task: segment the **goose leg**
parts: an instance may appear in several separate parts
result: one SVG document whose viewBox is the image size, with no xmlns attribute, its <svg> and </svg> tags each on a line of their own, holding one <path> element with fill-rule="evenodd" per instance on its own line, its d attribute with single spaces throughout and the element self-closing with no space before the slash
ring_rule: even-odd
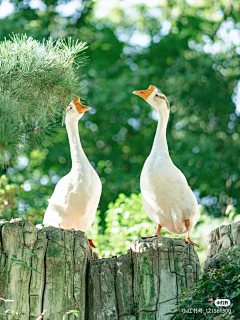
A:
<svg viewBox="0 0 240 320">
<path fill-rule="evenodd" d="M 189 220 L 185 220 L 186 234 L 186 238 L 185 236 L 184 241 L 193 245 L 197 247 L 199 247 L 198 245 L 190 240 L 189 234 L 189 230 L 190 222 Z"/>
<path fill-rule="evenodd" d="M 162 226 L 159 224 L 157 224 L 157 229 L 155 235 L 155 236 L 162 237 L 161 234 L 161 230 Z"/>
<path fill-rule="evenodd" d="M 94 244 L 92 240 L 93 239 L 88 239 L 89 243 L 93 248 L 97 248 Z"/>
<path fill-rule="evenodd" d="M 151 238 L 158 237 L 162 237 L 161 234 L 161 230 L 162 226 L 159 224 L 157 224 L 157 229 L 155 233 L 155 235 L 147 237 L 140 237 L 143 239 Z"/>
</svg>

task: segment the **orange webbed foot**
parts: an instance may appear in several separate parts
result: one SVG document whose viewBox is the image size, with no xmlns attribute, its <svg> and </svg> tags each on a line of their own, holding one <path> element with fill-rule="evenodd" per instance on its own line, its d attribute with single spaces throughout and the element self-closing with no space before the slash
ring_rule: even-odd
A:
<svg viewBox="0 0 240 320">
<path fill-rule="evenodd" d="M 189 243 L 197 247 L 199 247 L 199 245 L 198 245 L 192 241 L 191 242 L 190 238 L 184 238 L 184 241 L 187 243 Z"/>
</svg>

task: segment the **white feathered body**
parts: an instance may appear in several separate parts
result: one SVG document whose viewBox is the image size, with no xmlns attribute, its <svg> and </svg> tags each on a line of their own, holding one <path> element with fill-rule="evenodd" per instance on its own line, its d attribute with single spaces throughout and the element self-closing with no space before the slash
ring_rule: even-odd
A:
<svg viewBox="0 0 240 320">
<path fill-rule="evenodd" d="M 98 175 L 88 160 L 82 148 L 80 141 L 78 129 L 78 120 L 81 118 L 82 114 L 79 115 L 74 104 L 71 103 L 67 109 L 66 124 L 69 139 L 72 162 L 72 169 L 67 175 L 60 179 L 56 186 L 51 198 L 50 198 L 48 207 L 45 213 L 43 224 L 66 229 L 71 229 L 85 231 L 91 226 L 94 220 L 101 194 L 102 187 L 100 179 Z M 80 109 L 82 105 L 78 104 Z M 82 106 L 84 107 L 90 109 L 89 107 Z"/>
<path fill-rule="evenodd" d="M 46 211 L 43 223 L 57 227 L 60 226 L 65 229 L 72 229 L 86 231 L 92 224 L 94 220 L 98 204 L 100 199 L 102 187 L 101 182 L 96 172 L 86 158 L 82 160 L 82 165 L 81 169 L 72 169 L 67 175 L 60 179 L 56 186 L 53 194 L 49 201 L 48 207 Z"/>
<path fill-rule="evenodd" d="M 169 114 L 169 104 L 166 98 L 162 93 L 155 89 L 149 96 L 146 101 L 156 109 L 158 113 L 158 125 L 152 149 L 150 154 L 145 163 L 141 174 L 140 183 L 144 208 L 150 219 L 151 219 L 168 231 L 177 234 L 181 234 L 186 232 L 185 219 L 190 221 L 189 231 L 193 228 L 199 217 L 199 210 L 197 201 L 195 196 L 190 188 L 184 175 L 173 163 L 169 155 L 166 137 L 166 131 Z"/>
<path fill-rule="evenodd" d="M 190 220 L 190 226 L 189 230 L 191 230 L 194 226 L 199 217 L 199 213 L 198 204 L 194 194 L 188 185 L 186 178 L 178 168 L 173 164 L 169 155 L 160 155 L 154 152 L 150 154 L 145 163 L 141 175 L 140 182 L 144 208 L 149 218 L 162 226 L 163 228 L 172 233 L 179 234 L 185 233 L 186 231 L 184 220 Z"/>
</svg>

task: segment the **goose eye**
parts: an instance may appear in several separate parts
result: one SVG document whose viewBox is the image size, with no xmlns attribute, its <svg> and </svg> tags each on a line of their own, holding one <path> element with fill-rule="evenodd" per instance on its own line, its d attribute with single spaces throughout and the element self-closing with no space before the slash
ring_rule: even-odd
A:
<svg viewBox="0 0 240 320">
<path fill-rule="evenodd" d="M 69 108 L 72 109 L 72 107 Z"/>
</svg>

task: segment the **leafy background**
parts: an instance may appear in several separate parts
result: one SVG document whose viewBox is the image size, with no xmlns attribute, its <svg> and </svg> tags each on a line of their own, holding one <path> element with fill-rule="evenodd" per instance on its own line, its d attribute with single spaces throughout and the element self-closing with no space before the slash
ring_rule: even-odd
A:
<svg viewBox="0 0 240 320">
<path fill-rule="evenodd" d="M 11 33 L 24 33 L 40 41 L 51 36 L 55 39 L 61 37 L 88 42 L 89 47 L 86 52 L 88 58 L 80 71 L 82 91 L 88 105 L 92 107 L 91 111 L 85 114 L 79 125 L 79 130 L 84 151 L 101 178 L 103 185 L 103 191 L 96 220 L 89 233 L 96 243 L 101 255 L 106 256 L 124 253 L 134 239 L 154 232 L 155 226 L 147 217 L 142 207 L 139 185 L 140 173 L 144 162 L 150 151 L 157 124 L 157 115 L 146 102 L 132 94 L 133 90 L 144 89 L 153 84 L 160 88 L 169 99 L 171 107 L 171 114 L 167 132 L 168 145 L 173 162 L 185 175 L 200 204 L 201 216 L 193 235 L 193 240 L 200 243 L 199 255 L 203 261 L 205 252 L 206 234 L 221 223 L 227 223 L 239 219 L 240 203 L 240 157 L 239 126 L 240 104 L 239 98 L 240 54 L 240 2 L 223 0 L 209 1 L 203 0 L 153 1 L 133 0 L 97 1 L 13 0 L 1 2 L 0 11 L 0 39 L 8 38 Z M 52 145 L 41 150 L 35 149 L 24 154 L 10 167 L 1 171 L 0 206 L 1 218 L 26 217 L 36 224 L 41 222 L 50 196 L 58 179 L 70 171 L 71 163 L 67 135 L 60 118 L 57 133 L 52 139 Z"/>
</svg>

